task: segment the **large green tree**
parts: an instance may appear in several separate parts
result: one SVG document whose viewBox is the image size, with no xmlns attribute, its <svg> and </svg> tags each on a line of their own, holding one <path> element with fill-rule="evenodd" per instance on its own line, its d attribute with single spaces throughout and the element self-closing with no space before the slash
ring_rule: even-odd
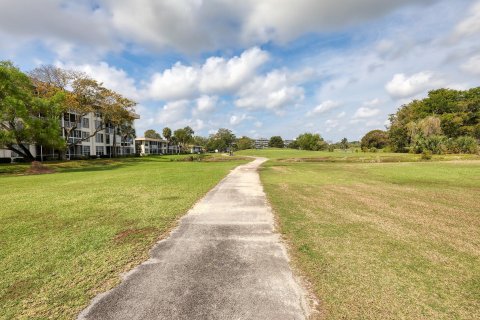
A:
<svg viewBox="0 0 480 320">
<path fill-rule="evenodd" d="M 314 150 L 312 151 L 324 150 L 328 148 L 328 143 L 318 134 L 308 133 L 304 133 L 299 135 L 296 139 L 295 143 L 295 147 L 298 147 L 299 149 L 306 150 Z"/>
<path fill-rule="evenodd" d="M 241 150 L 252 149 L 254 145 L 254 141 L 250 138 L 245 136 L 242 136 L 242 137 L 236 140 L 236 146 L 238 150 Z"/>
<path fill-rule="evenodd" d="M 364 149 L 368 149 L 372 148 L 381 149 L 385 147 L 389 144 L 388 134 L 386 131 L 378 130 L 373 130 L 365 134 L 365 135 L 361 140 L 361 144 L 362 150 Z"/>
<path fill-rule="evenodd" d="M 8 61 L 0 61 L 0 146 L 10 150 L 29 160 L 35 160 L 29 149 L 29 145 L 36 144 L 47 147 L 60 148 L 64 147 L 64 142 L 59 134 L 60 130 L 60 125 L 58 120 L 62 112 L 61 106 L 66 97 L 60 91 L 46 97 L 41 96 L 29 77 Z"/>
<path fill-rule="evenodd" d="M 284 146 L 284 142 L 281 136 L 272 136 L 269 141 L 268 147 L 278 148 L 283 148 Z"/>
<path fill-rule="evenodd" d="M 217 150 L 222 151 L 226 151 L 232 147 L 236 140 L 236 137 L 231 130 L 224 128 L 220 128 L 217 132 L 209 137 L 209 141 L 207 145 L 207 149 L 211 151 Z"/>
<path fill-rule="evenodd" d="M 193 142 L 193 138 L 194 132 L 192 128 L 188 126 L 183 128 L 175 130 L 173 134 L 180 147 L 182 151 L 184 151 L 186 146 L 187 145 Z"/>
<path fill-rule="evenodd" d="M 390 116 L 389 139 L 393 150 L 401 152 L 410 150 L 417 152 L 422 149 L 415 147 L 419 145 L 428 145 L 435 144 L 439 141 L 473 141 L 470 139 L 457 139 L 461 137 L 468 137 L 476 139 L 480 139 L 480 87 L 466 90 L 441 89 L 430 91 L 425 99 L 413 101 L 400 107 L 396 113 Z"/>
</svg>

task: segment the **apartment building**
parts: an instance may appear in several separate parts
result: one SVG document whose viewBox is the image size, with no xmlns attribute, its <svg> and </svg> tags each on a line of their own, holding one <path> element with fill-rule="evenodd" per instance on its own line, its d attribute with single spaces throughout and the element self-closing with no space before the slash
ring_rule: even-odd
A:
<svg viewBox="0 0 480 320">
<path fill-rule="evenodd" d="M 169 150 L 167 141 L 163 139 L 157 139 L 141 137 L 135 139 L 135 146 L 137 154 L 142 156 L 149 155 L 153 155 L 166 154 Z"/>
<path fill-rule="evenodd" d="M 254 139 L 254 145 L 255 149 L 263 149 L 268 148 L 269 143 L 269 139 L 264 138 Z"/>
<path fill-rule="evenodd" d="M 65 131 L 75 126 L 76 127 L 68 139 L 69 144 L 79 141 L 78 143 L 70 147 L 66 151 L 66 155 L 67 159 L 86 157 L 91 157 L 135 155 L 135 141 L 133 136 L 123 134 L 119 129 L 107 123 L 103 129 L 98 130 L 103 124 L 101 114 L 92 112 L 84 116 L 78 122 L 78 115 L 72 112 L 70 113 L 64 113 L 61 119 L 61 134 L 65 136 Z M 29 149 L 33 156 L 40 160 L 58 159 L 59 155 L 59 151 L 51 148 L 45 148 L 40 145 L 29 145 Z M 0 157 L 16 159 L 20 157 L 17 153 L 4 149 L 0 149 Z M 132 113 L 133 118 L 139 120 L 140 116 Z"/>
<path fill-rule="evenodd" d="M 136 151 L 140 156 L 154 155 L 169 154 L 176 154 L 181 152 L 179 145 L 172 145 L 168 144 L 167 140 L 161 139 L 156 139 L 150 138 L 140 137 L 135 139 Z M 183 151 L 190 151 L 190 153 L 199 153 L 203 152 L 203 147 L 194 145 Z"/>
</svg>

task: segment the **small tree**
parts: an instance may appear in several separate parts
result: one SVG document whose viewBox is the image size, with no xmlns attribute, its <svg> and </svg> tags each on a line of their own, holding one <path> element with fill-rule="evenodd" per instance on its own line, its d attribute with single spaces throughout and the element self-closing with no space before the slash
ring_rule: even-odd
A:
<svg viewBox="0 0 480 320">
<path fill-rule="evenodd" d="M 340 143 L 340 148 L 345 151 L 349 148 L 349 146 L 347 138 L 343 138 Z"/>
<path fill-rule="evenodd" d="M 240 137 L 242 138 L 237 139 L 236 143 L 238 151 L 239 150 L 244 150 L 253 148 L 254 141 L 250 138 L 245 136 Z"/>
<path fill-rule="evenodd" d="M 372 148 L 381 149 L 385 147 L 389 144 L 389 140 L 388 133 L 384 131 L 380 130 L 373 130 L 365 134 L 365 135 L 361 140 L 361 146 L 362 150 L 366 150 Z"/>
<path fill-rule="evenodd" d="M 272 136 L 269 141 L 269 147 L 278 148 L 284 148 L 284 143 L 283 139 L 279 136 Z"/>
<path fill-rule="evenodd" d="M 144 132 L 144 136 L 145 138 L 156 139 L 160 139 L 162 138 L 160 134 L 153 129 L 149 129 Z"/>
<path fill-rule="evenodd" d="M 305 133 L 300 135 L 296 138 L 296 141 L 295 146 L 303 150 L 314 150 L 312 151 L 324 150 L 328 148 L 328 144 L 319 134 Z"/>
<path fill-rule="evenodd" d="M 188 126 L 187 127 L 180 129 L 174 131 L 174 136 L 179 144 L 180 148 L 184 151 L 185 146 L 190 143 L 193 142 L 193 138 L 194 132 L 192 128 Z"/>
<path fill-rule="evenodd" d="M 167 141 L 167 152 L 169 151 L 170 143 L 171 143 L 172 133 L 171 129 L 169 127 L 165 127 L 162 132 L 164 137 Z"/>
</svg>

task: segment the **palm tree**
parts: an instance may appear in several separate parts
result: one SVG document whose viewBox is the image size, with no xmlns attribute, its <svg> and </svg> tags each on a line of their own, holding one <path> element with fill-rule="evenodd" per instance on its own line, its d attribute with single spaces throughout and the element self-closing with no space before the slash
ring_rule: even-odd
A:
<svg viewBox="0 0 480 320">
<path fill-rule="evenodd" d="M 122 151 L 122 155 L 124 155 L 125 154 L 123 149 L 124 145 L 123 144 L 129 139 L 135 139 L 136 135 L 136 133 L 134 127 L 133 128 L 132 123 L 125 123 L 119 127 L 119 133 L 121 137 Z"/>
<path fill-rule="evenodd" d="M 167 154 L 169 151 L 170 142 L 172 137 L 172 132 L 170 128 L 166 127 L 165 127 L 162 132 L 164 137 L 167 141 Z"/>
</svg>

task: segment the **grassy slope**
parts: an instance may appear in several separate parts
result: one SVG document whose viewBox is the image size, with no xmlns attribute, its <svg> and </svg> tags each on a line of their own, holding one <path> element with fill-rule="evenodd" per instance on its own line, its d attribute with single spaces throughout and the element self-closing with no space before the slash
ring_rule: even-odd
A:
<svg viewBox="0 0 480 320">
<path fill-rule="evenodd" d="M 281 231 L 291 244 L 291 252 L 295 265 L 305 272 L 321 302 L 322 315 L 329 319 L 479 319 L 480 313 L 480 161 L 472 161 L 401 163 L 290 162 L 289 161 L 268 161 L 260 174 L 267 193 L 278 216 Z M 272 158 L 305 157 L 303 152 L 279 151 L 266 151 L 259 153 L 265 155 L 274 154 Z M 380 154 L 365 154 L 373 159 Z M 331 156 L 342 158 L 341 154 L 336 153 Z"/>
<path fill-rule="evenodd" d="M 166 157 L 115 161 L 72 162 L 52 165 L 62 173 L 42 175 L 0 177 L 1 192 L 0 197 L 0 318 L 71 318 L 87 304 L 94 295 L 109 288 L 119 281 L 119 274 L 130 269 L 147 257 L 149 247 L 163 234 L 203 195 L 240 162 L 170 162 Z"/>
</svg>

